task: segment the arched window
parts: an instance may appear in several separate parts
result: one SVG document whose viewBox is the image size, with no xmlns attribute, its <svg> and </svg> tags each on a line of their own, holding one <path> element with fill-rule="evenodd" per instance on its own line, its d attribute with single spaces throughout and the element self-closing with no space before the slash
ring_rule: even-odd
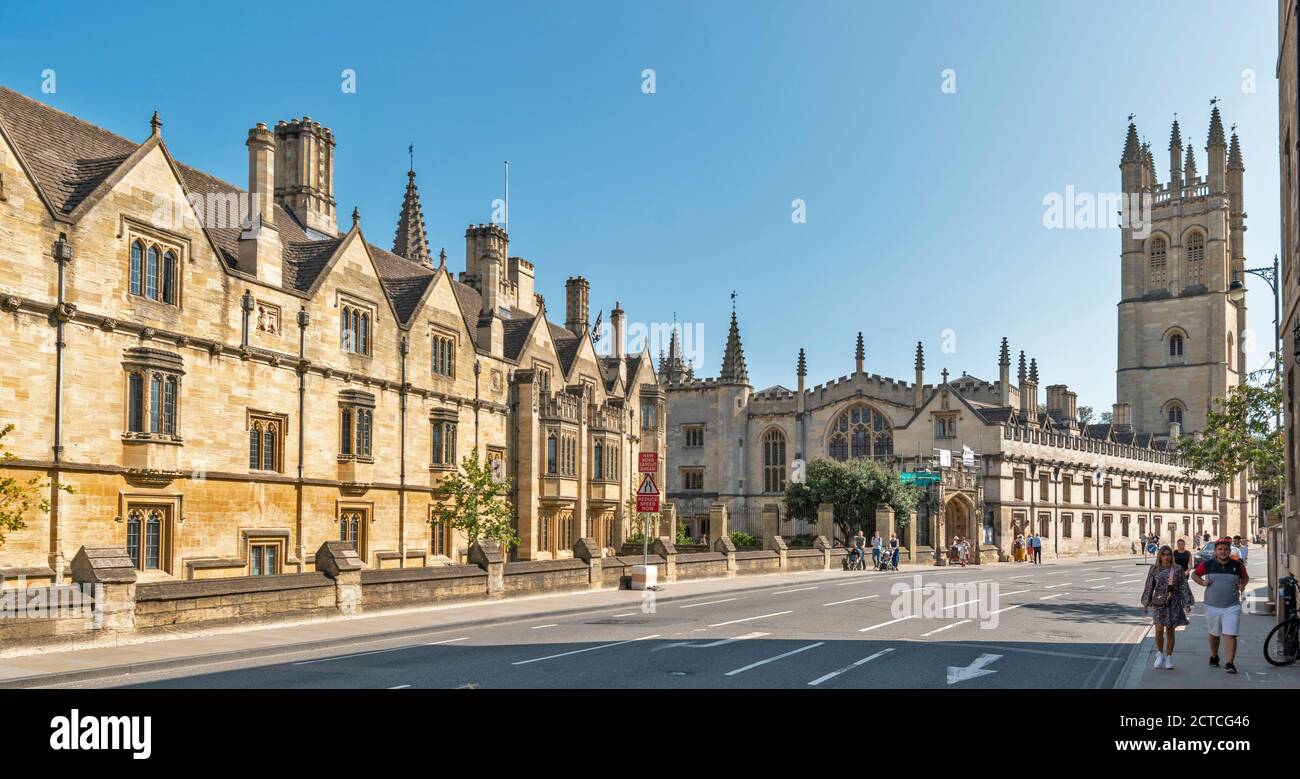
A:
<svg viewBox="0 0 1300 779">
<path fill-rule="evenodd" d="M 1163 236 L 1155 236 L 1151 242 L 1149 265 L 1149 289 L 1164 288 L 1167 282 L 1167 242 Z"/>
<path fill-rule="evenodd" d="M 163 377 L 159 374 L 152 374 L 151 380 L 149 404 L 150 418 L 150 432 L 155 433 L 163 432 L 162 426 L 163 412 L 162 396 L 163 390 Z"/>
<path fill-rule="evenodd" d="M 143 514 L 140 510 L 136 509 L 129 512 L 127 522 L 127 548 L 128 554 L 134 565 L 138 570 L 140 567 L 140 547 L 143 522 Z"/>
<path fill-rule="evenodd" d="M 154 509 L 149 512 L 146 523 L 145 542 L 145 553 L 144 568 L 150 570 L 160 568 L 162 527 L 162 514 L 160 510 Z"/>
<path fill-rule="evenodd" d="M 175 304 L 176 274 L 177 270 L 176 265 L 176 256 L 173 252 L 167 251 L 163 258 L 163 283 L 162 298 L 163 302 L 170 304 Z"/>
<path fill-rule="evenodd" d="M 265 426 L 263 433 L 263 470 L 273 471 L 278 470 L 278 432 L 277 427 L 274 423 L 270 423 Z"/>
<path fill-rule="evenodd" d="M 1200 232 L 1193 232 L 1188 238 L 1186 250 L 1187 284 L 1192 285 L 1205 284 L 1204 272 L 1205 258 L 1205 238 Z"/>
<path fill-rule="evenodd" d="M 261 446 L 261 427 L 260 423 L 254 423 L 249 432 L 249 469 L 260 469 L 261 458 L 260 454 Z"/>
<path fill-rule="evenodd" d="M 340 435 L 340 453 L 346 455 L 353 454 L 353 416 L 351 408 L 346 407 L 341 410 Z"/>
<path fill-rule="evenodd" d="M 1183 421 L 1183 408 L 1181 404 L 1176 402 L 1171 402 L 1168 407 L 1167 412 L 1168 423 L 1177 423 L 1181 425 Z"/>
<path fill-rule="evenodd" d="M 767 431 L 763 438 L 764 493 L 775 493 L 784 492 L 785 488 L 786 458 L 786 437 L 780 430 L 775 429 Z"/>
<path fill-rule="evenodd" d="M 1169 356 L 1174 357 L 1183 356 L 1184 344 L 1182 334 L 1175 333 L 1169 337 Z"/>
<path fill-rule="evenodd" d="M 892 426 L 887 417 L 869 406 L 859 404 L 844 410 L 832 423 L 827 452 L 834 460 L 845 461 L 850 458 L 892 455 Z"/>
<path fill-rule="evenodd" d="M 142 281 L 144 250 L 143 244 L 139 241 L 134 241 L 131 246 L 129 288 L 131 294 L 142 295 Z"/>
<path fill-rule="evenodd" d="M 159 262 L 159 250 L 157 246 L 150 246 L 148 250 L 147 257 L 145 280 L 145 296 L 154 300 L 158 300 Z"/>
<path fill-rule="evenodd" d="M 362 313 L 360 321 L 360 327 L 358 337 L 358 353 L 363 355 L 368 354 L 369 313 Z"/>
</svg>

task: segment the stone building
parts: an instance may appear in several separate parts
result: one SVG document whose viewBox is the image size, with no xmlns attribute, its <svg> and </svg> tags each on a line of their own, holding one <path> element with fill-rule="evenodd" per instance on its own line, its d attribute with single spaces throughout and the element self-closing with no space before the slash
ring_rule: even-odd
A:
<svg viewBox="0 0 1300 779">
<path fill-rule="evenodd" d="M 178 162 L 165 142 L 157 114 L 143 144 L 126 139 L 0 87 L 0 352 L 4 361 L 0 414 L 16 428 L 5 440 L 15 456 L 5 474 L 55 480 L 73 487 L 72 495 L 52 491 L 49 514 L 34 510 L 0 548 L 0 578 L 59 578 L 79 546 L 126 546 L 145 580 L 312 571 L 312 553 L 329 539 L 349 541 L 370 567 L 420 566 L 462 559 L 466 539 L 429 521 L 444 477 L 474 453 L 511 481 L 522 559 L 566 557 L 581 535 L 615 547 L 629 531 L 624 515 L 639 450 L 663 452 L 663 399 L 649 354 L 623 354 L 625 313 L 615 305 L 613 354 L 597 355 L 588 324 L 590 288 L 581 276 L 568 279 L 563 327 L 548 320 L 531 261 L 510 254 L 509 236 L 497 225 L 470 225 L 465 234 L 465 270 L 453 276 L 444 252 L 432 255 L 413 172 L 409 171 L 392 251 L 368 243 L 355 209 L 347 230 L 336 226 L 335 136 L 310 118 L 253 127 L 246 140 L 250 177 L 244 190 Z"/>
<path fill-rule="evenodd" d="M 1298 9 L 1294 3 L 1279 1 L 1279 29 L 1277 69 L 1279 100 L 1280 226 L 1281 230 L 1280 277 L 1277 281 L 1281 298 L 1280 323 L 1282 350 L 1279 360 L 1283 381 L 1286 448 L 1284 517 L 1277 537 L 1269 539 L 1281 553 L 1274 553 L 1270 575 L 1274 580 L 1282 572 L 1300 573 L 1300 502 L 1297 497 L 1297 471 L 1300 467 L 1300 452 L 1297 448 L 1297 411 L 1295 386 L 1300 359 L 1300 296 L 1295 292 L 1300 286 L 1300 164 L 1300 50 L 1297 44 Z"/>
<path fill-rule="evenodd" d="M 1116 403 L 1106 424 L 1080 424 L 1075 394 L 1064 385 L 1040 386 L 1037 362 L 1019 355 L 1017 378 L 1012 382 L 1010 346 L 1003 338 L 994 382 L 967 375 L 925 384 L 925 357 L 918 342 L 912 381 L 866 373 L 862 335 L 857 340 L 854 372 L 808 389 L 803 351 L 797 360 L 795 390 L 779 385 L 756 391 L 749 384 L 737 318 L 733 313 L 719 376 L 699 380 L 685 366 L 675 345 L 660 365 L 660 376 L 668 395 L 670 469 L 666 492 L 694 533 L 708 535 L 726 507 L 728 527 L 761 532 L 763 507 L 779 507 L 795 459 L 870 457 L 899 469 L 933 466 L 937 450 L 974 453 L 975 468 L 954 461 L 902 538 L 920 556 L 957 535 L 981 540 L 984 553 L 1006 554 L 1014 537 L 1031 529 L 1047 537 L 1051 554 L 1130 553 L 1139 534 L 1153 532 L 1168 539 L 1197 532 L 1250 534 L 1257 528 L 1257 508 L 1245 475 L 1224 486 L 1188 477 L 1171 451 L 1171 440 L 1201 431 L 1212 403 L 1242 381 L 1244 305 L 1228 298 L 1233 275 L 1243 267 L 1242 154 L 1235 133 L 1228 145 L 1217 106 L 1210 114 L 1208 177 L 1198 177 L 1193 149 L 1183 145 L 1177 121 L 1170 136 L 1171 182 L 1159 185 L 1152 156 L 1130 122 L 1120 166 L 1123 192 L 1146 196 L 1146 236 L 1136 229 L 1123 231 Z M 808 531 L 809 527 L 783 525 L 784 533 Z"/>
</svg>

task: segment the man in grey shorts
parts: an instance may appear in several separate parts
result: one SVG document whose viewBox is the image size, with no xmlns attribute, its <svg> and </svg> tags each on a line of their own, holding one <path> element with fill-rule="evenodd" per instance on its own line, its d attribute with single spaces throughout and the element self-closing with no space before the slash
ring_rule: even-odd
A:
<svg viewBox="0 0 1300 779">
<path fill-rule="evenodd" d="M 1210 665 L 1218 668 L 1220 638 L 1222 637 L 1224 648 L 1225 672 L 1237 673 L 1234 663 L 1241 608 L 1241 596 L 1249 580 L 1244 561 L 1231 558 L 1232 542 L 1227 537 L 1216 540 L 1214 557 L 1198 565 L 1192 575 L 1193 581 L 1206 588 L 1204 603 L 1209 630 Z"/>
</svg>

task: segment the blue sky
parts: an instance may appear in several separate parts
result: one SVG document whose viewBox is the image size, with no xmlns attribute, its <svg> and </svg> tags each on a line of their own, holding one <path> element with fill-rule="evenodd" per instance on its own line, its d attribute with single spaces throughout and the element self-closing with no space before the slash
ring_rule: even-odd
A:
<svg viewBox="0 0 1300 779">
<path fill-rule="evenodd" d="M 489 220 L 507 158 L 511 163 L 511 250 L 535 262 L 552 318 L 563 321 L 563 279 L 581 273 L 592 281 L 593 313 L 620 299 L 632 322 L 703 322 L 705 376 L 717 373 L 734 288 L 752 383 L 793 385 L 796 351 L 807 348 L 810 384 L 851 372 L 855 333 L 865 331 L 868 370 L 910 380 L 915 341 L 925 342 L 930 380 L 943 368 L 994 379 L 1000 337 L 1039 360 L 1043 383 L 1067 383 L 1099 411 L 1113 403 L 1119 249 L 1118 230 L 1045 230 L 1042 201 L 1049 192 L 1114 192 L 1128 113 L 1152 144 L 1163 181 L 1170 122 L 1177 111 L 1202 173 L 1210 99 L 1218 95 L 1226 123 L 1238 123 L 1245 160 L 1248 265 L 1267 265 L 1278 248 L 1276 4 L 1272 2 L 753 2 L 741 2 L 249 4 L 168 4 L 164 12 L 123 14 L 105 4 L 61 3 L 56 32 L 48 11 L 8 2 L 0 11 L 0 82 L 135 140 L 146 138 L 151 111 L 161 112 L 167 143 L 179 160 L 245 186 L 245 135 L 254 122 L 308 115 L 333 129 L 337 138 L 336 191 L 341 218 L 358 206 L 369 241 L 391 245 L 411 142 L 431 243 L 447 247 L 453 271 L 462 269 L 464 225 Z M 1257 280 L 1251 296 L 1252 368 L 1266 364 L 1272 301 Z M 41 95 L 42 70 L 56 70 L 57 93 Z M 357 73 L 354 95 L 339 89 L 344 68 Z M 807 223 L 791 223 L 791 202 L 805 201 Z M 956 93 L 941 92 L 943 70 L 956 71 Z M 641 92 L 644 69 L 655 69 L 656 93 Z M 946 329 L 955 334 L 955 352 L 941 353 Z M 1242 87 L 1247 68 L 1255 73 L 1255 92 Z"/>
</svg>

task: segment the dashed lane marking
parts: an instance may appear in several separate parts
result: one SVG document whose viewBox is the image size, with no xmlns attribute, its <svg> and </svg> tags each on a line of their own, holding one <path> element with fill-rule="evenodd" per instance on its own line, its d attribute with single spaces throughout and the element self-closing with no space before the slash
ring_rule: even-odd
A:
<svg viewBox="0 0 1300 779">
<path fill-rule="evenodd" d="M 824 675 L 808 683 L 808 686 L 816 686 L 846 672 L 894 651 L 894 647 L 884 649 L 844 667 Z"/>
<path fill-rule="evenodd" d="M 511 662 L 511 665 L 519 666 L 588 652 L 660 637 L 658 633 L 634 639 L 616 642 L 547 656 L 520 661 Z"/>
<path fill-rule="evenodd" d="M 905 620 L 917 618 L 918 615 L 909 615 L 907 616 L 889 621 L 875 625 L 860 629 L 858 632 L 867 632 L 879 628 L 905 621 Z"/>
<path fill-rule="evenodd" d="M 922 637 L 928 637 L 935 634 L 958 626 L 969 622 L 972 620 L 966 619 L 936 629 L 922 634 Z"/>
<path fill-rule="evenodd" d="M 879 594 L 875 594 L 871 595 L 863 596 L 822 604 L 825 607 L 833 606 L 862 600 L 878 598 Z"/>
<path fill-rule="evenodd" d="M 709 627 L 718 627 L 766 618 L 780 616 L 793 613 L 791 609 L 779 612 L 728 621 L 719 623 L 710 624 Z"/>
<path fill-rule="evenodd" d="M 682 609 L 711 605 L 722 603 L 731 602 L 741 598 L 728 598 L 719 600 L 696 603 L 681 606 Z"/>
<path fill-rule="evenodd" d="M 822 646 L 825 642 L 817 642 L 812 644 L 769 658 L 755 662 L 743 667 L 727 672 L 724 676 L 733 676 L 751 669 L 812 649 Z"/>
</svg>

